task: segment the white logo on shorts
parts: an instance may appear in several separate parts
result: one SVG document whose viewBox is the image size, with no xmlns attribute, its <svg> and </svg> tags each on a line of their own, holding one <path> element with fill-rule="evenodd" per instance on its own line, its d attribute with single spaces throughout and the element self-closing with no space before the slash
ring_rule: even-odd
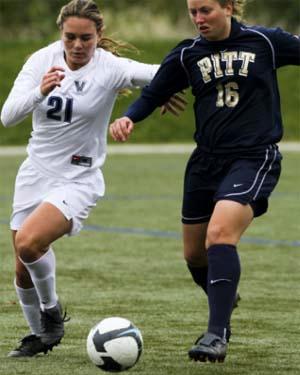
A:
<svg viewBox="0 0 300 375">
<path fill-rule="evenodd" d="M 242 186 L 244 184 L 233 184 L 233 187 L 236 188 Z"/>
<path fill-rule="evenodd" d="M 212 285 L 223 281 L 232 282 L 232 280 L 223 278 L 220 279 L 210 280 L 210 284 Z"/>
</svg>

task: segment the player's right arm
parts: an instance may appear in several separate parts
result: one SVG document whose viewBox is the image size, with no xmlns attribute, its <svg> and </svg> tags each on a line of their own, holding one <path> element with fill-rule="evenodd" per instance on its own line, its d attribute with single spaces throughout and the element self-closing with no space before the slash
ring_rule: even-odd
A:
<svg viewBox="0 0 300 375">
<path fill-rule="evenodd" d="M 60 73 L 64 70 L 59 67 L 52 67 L 46 74 L 44 70 L 46 62 L 45 59 L 45 53 L 42 51 L 38 51 L 31 56 L 24 65 L 17 77 L 7 99 L 4 104 L 1 113 L 1 121 L 5 127 L 10 127 L 18 124 L 34 110 L 56 86 L 60 85 L 60 81 L 65 77 Z"/>
<path fill-rule="evenodd" d="M 190 85 L 186 73 L 181 64 L 180 57 L 180 48 L 175 48 L 165 59 L 150 84 L 143 89 L 141 95 L 128 109 L 124 117 L 115 120 L 110 126 L 110 133 L 113 139 L 117 141 L 126 141 L 133 130 L 135 122 L 141 121 L 147 117 L 158 107 L 162 106 L 175 94 L 185 89 Z"/>
</svg>

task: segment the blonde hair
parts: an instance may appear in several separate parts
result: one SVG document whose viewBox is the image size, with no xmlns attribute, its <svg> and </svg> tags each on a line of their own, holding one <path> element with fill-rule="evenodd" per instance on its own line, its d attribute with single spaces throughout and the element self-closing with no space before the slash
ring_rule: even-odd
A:
<svg viewBox="0 0 300 375">
<path fill-rule="evenodd" d="M 244 10 L 247 0 L 216 0 L 222 5 L 220 6 L 224 6 L 230 2 L 231 2 L 233 6 L 233 17 L 234 17 L 238 20 L 242 20 L 243 18 Z"/>
<path fill-rule="evenodd" d="M 86 18 L 94 22 L 95 24 L 98 37 L 97 46 L 111 52 L 115 55 L 120 56 L 122 50 L 131 50 L 135 48 L 127 43 L 120 42 L 107 37 L 103 37 L 103 33 L 105 28 L 104 24 L 103 17 L 96 3 L 92 0 L 72 0 L 64 6 L 61 9 L 56 22 L 58 27 L 62 29 L 65 21 L 70 17 Z"/>
</svg>

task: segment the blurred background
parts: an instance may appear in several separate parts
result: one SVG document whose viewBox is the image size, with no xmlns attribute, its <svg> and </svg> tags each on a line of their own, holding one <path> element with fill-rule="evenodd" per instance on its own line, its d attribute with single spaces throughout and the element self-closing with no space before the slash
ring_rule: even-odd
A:
<svg viewBox="0 0 300 375">
<path fill-rule="evenodd" d="M 185 0 L 146 0 L 142 1 L 132 0 L 102 0 L 96 1 L 103 14 L 106 27 L 104 34 L 118 40 L 129 42 L 138 48 L 138 52 L 131 52 L 124 54 L 141 62 L 154 63 L 159 63 L 163 58 L 178 42 L 187 37 L 195 36 L 196 32 L 189 19 Z M 61 7 L 67 2 L 63 0 L 0 0 L 0 77 L 1 81 L 0 100 L 0 109 L 3 104 L 15 79 L 27 56 L 36 50 L 58 39 L 59 35 L 56 25 L 56 19 Z M 162 119 L 157 112 L 144 122 L 142 127 L 135 133 L 132 142 L 191 142 L 194 129 L 192 107 L 193 99 L 188 91 L 187 96 L 189 104 L 184 114 L 177 119 L 168 114 Z M 300 0 L 248 0 L 244 20 L 248 24 L 260 24 L 268 26 L 279 26 L 293 33 L 300 34 Z M 288 67 L 280 70 L 279 75 L 285 131 L 284 140 L 300 140 L 300 69 L 296 67 Z M 0 126 L 0 145 L 26 144 L 31 131 L 31 122 L 29 117 L 17 128 L 5 129 Z M 134 100 L 138 93 L 133 93 L 129 98 L 119 97 L 112 117 L 120 117 L 130 102 Z"/>
<path fill-rule="evenodd" d="M 149 35 L 155 38 L 179 38 L 184 34 L 189 35 L 193 30 L 186 12 L 186 0 L 167 1 L 163 0 L 101 0 L 96 2 L 104 15 L 109 33 L 116 33 L 125 38 L 141 38 L 148 39 Z M 57 32 L 55 23 L 59 10 L 67 2 L 64 0 L 0 0 L 0 22 L 1 36 L 5 38 L 48 38 Z M 296 33 L 300 27 L 300 0 L 247 0 L 245 19 L 252 23 L 262 23 L 269 26 L 280 25 Z"/>
</svg>

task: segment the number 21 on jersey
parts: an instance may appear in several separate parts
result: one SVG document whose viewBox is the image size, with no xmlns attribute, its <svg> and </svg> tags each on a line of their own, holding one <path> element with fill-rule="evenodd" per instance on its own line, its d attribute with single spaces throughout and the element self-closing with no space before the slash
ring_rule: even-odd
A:
<svg viewBox="0 0 300 375">
<path fill-rule="evenodd" d="M 51 96 L 48 98 L 47 105 L 52 108 L 50 108 L 47 112 L 47 117 L 50 119 L 57 121 L 61 121 L 69 123 L 71 123 L 72 119 L 73 107 L 73 99 L 71 98 L 66 98 L 65 102 L 64 104 L 64 99 L 58 96 Z"/>
</svg>

